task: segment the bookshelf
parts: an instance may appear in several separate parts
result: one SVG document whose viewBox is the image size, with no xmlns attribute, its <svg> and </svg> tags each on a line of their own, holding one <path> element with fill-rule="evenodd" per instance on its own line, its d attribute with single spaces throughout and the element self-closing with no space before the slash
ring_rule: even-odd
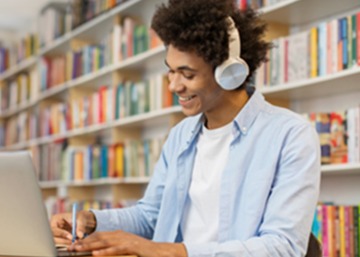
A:
<svg viewBox="0 0 360 257">
<path fill-rule="evenodd" d="M 285 51 L 280 50 L 280 58 L 284 58 L 290 64 L 290 45 L 296 34 L 309 30 L 307 41 L 309 52 L 303 51 L 292 64 L 313 54 L 312 50 L 316 49 L 317 60 L 315 77 L 309 69 L 306 76 L 293 81 L 289 79 L 289 73 L 275 83 L 263 84 L 258 82 L 257 86 L 268 101 L 291 109 L 301 114 L 309 114 L 316 118 L 315 124 L 318 131 L 322 149 L 322 160 L 319 205 L 316 211 L 314 225 L 312 231 L 322 244 L 323 256 L 357 256 L 360 250 L 359 245 L 359 229 L 360 177 L 359 146 L 360 124 L 355 113 L 360 114 L 360 96 L 359 78 L 360 66 L 360 38 L 359 21 L 360 5 L 358 1 L 288 0 L 261 9 L 264 18 L 271 23 L 268 37 L 273 41 L 278 48 L 270 57 L 277 56 L 276 51 L 285 45 Z M 316 43 L 315 47 L 311 45 L 314 29 L 316 27 Z M 313 67 L 314 55 L 307 63 L 307 69 Z M 319 119 L 319 114 L 329 118 L 328 121 Z M 344 154 L 343 142 L 346 142 L 347 154 Z M 271 74 L 265 74 L 265 80 L 271 78 Z M 327 61 L 325 65 L 321 60 L 324 56 Z M 333 136 L 341 130 L 341 136 Z M 354 16 L 357 22 L 355 26 L 349 26 L 354 24 Z M 340 62 L 334 66 L 335 60 Z M 277 75 L 282 76 L 281 70 Z M 275 65 L 284 66 L 272 62 Z M 285 69 L 284 73 L 290 71 Z M 341 161 L 337 159 L 340 155 Z"/>
<path fill-rule="evenodd" d="M 57 108 L 62 108 L 72 104 L 72 108 L 77 108 L 76 103 L 82 99 L 100 92 L 101 87 L 105 90 L 108 98 L 111 92 L 115 91 L 121 83 L 128 81 L 135 83 L 134 89 L 140 87 L 139 82 L 146 81 L 154 88 L 150 93 L 163 98 L 155 98 L 160 103 L 148 103 L 151 109 L 135 113 L 128 113 L 125 117 L 107 119 L 82 126 L 76 126 L 55 132 L 45 132 L 39 135 L 12 142 L 4 146 L 0 146 L 0 151 L 8 150 L 35 149 L 50 149 L 61 146 L 65 142 L 72 147 L 85 147 L 92 144 L 111 145 L 131 139 L 142 140 L 154 138 L 165 137 L 171 127 L 182 118 L 181 108 L 174 103 L 169 104 L 169 99 L 164 100 L 168 95 L 157 90 L 164 90 L 165 85 L 155 86 L 165 81 L 162 76 L 166 71 L 163 62 L 165 47 L 161 44 L 153 46 L 149 41 L 150 48 L 142 50 L 129 56 L 116 57 L 111 56 L 110 61 L 92 70 L 69 77 L 66 69 L 61 71 L 66 77 L 58 79 L 56 83 L 44 84 L 45 88 L 41 88 L 36 84 L 37 89 L 36 94 L 14 106 L 0 110 L 0 122 L 7 124 L 9 120 L 14 119 L 17 125 L 22 114 L 26 113 L 27 120 L 33 112 L 38 117 Z M 136 19 L 136 25 L 149 24 L 155 5 L 164 1 L 160 0 L 153 1 L 129 0 L 120 3 L 112 8 L 102 13 L 52 41 L 42 45 L 35 55 L 10 68 L 0 75 L 1 88 L 7 87 L 7 82 L 20 74 L 29 72 L 34 69 L 39 70 L 39 81 L 42 77 L 40 66 L 47 58 L 51 63 L 57 58 L 66 62 L 66 68 L 71 65 L 68 59 L 69 54 L 75 56 L 76 52 L 88 46 L 96 46 L 105 37 L 111 37 L 110 53 L 114 50 L 121 51 L 123 45 L 112 46 L 118 43 L 115 39 L 115 26 L 122 26 L 119 33 L 125 33 L 124 20 L 128 17 Z M 52 179 L 39 182 L 42 189 L 44 198 L 65 197 L 71 200 L 88 201 L 96 199 L 109 201 L 115 205 L 121 200 L 140 198 L 149 180 L 149 175 L 132 177 L 104 177 L 87 180 L 65 181 L 61 179 Z M 37 161 L 42 150 L 36 150 L 38 156 L 33 158 Z M 56 70 L 61 70 L 63 66 L 57 66 Z M 126 38 L 126 34 L 116 34 Z M 73 122 L 77 122 L 77 118 L 73 118 Z M 107 113 L 100 112 L 104 115 L 111 115 Z M 41 127 L 42 121 L 37 120 Z M 50 160 L 55 157 L 50 154 Z M 43 166 L 38 170 L 45 170 Z M 129 88 L 130 84 L 123 87 Z M 62 166 L 61 162 L 56 166 Z"/>
<path fill-rule="evenodd" d="M 262 85 L 258 87 L 264 96 L 271 102 L 278 103 L 299 113 L 326 112 L 331 112 L 340 111 L 359 106 L 359 99 L 360 93 L 359 82 L 360 66 L 359 64 L 346 68 L 342 69 L 332 73 L 325 74 L 310 78 L 305 78 L 293 81 L 267 86 Z M 327 22 L 347 16 L 356 14 L 360 12 L 360 4 L 356 1 L 344 1 L 340 2 L 334 1 L 324 3 L 322 0 L 311 1 L 303 0 L 286 0 L 260 9 L 263 18 L 271 24 L 268 36 L 271 40 L 308 30 L 313 27 L 317 26 L 321 23 Z M 320 197 L 320 201 L 327 202 L 334 202 L 338 204 L 360 204 L 360 190 L 358 186 L 360 179 L 360 167 L 358 162 L 354 163 L 328 164 L 322 166 L 322 180 Z"/>
</svg>

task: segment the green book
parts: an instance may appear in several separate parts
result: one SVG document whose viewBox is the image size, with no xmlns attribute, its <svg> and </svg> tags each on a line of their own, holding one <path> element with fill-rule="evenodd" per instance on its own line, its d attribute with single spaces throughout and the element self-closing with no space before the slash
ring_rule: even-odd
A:
<svg viewBox="0 0 360 257">
<path fill-rule="evenodd" d="M 360 35 L 357 35 L 357 23 L 356 14 L 351 16 L 351 40 L 350 38 L 352 47 L 351 52 L 352 52 L 351 59 L 352 66 L 356 65 L 357 63 L 357 50 L 358 52 L 357 45 L 357 37 Z"/>
</svg>

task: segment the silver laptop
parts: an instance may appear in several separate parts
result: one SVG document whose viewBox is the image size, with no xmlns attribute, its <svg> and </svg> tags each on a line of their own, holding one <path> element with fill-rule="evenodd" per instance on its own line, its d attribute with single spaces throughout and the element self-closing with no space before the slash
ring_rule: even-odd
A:
<svg viewBox="0 0 360 257">
<path fill-rule="evenodd" d="M 29 152 L 25 151 L 17 152 L 0 152 L 0 252 L 0 256 L 8 255 L 11 256 L 61 256 L 84 255 L 91 255 L 91 253 L 85 253 L 62 251 L 57 251 L 54 242 L 46 210 L 44 205 L 40 188 L 37 180 L 33 163 Z"/>
</svg>

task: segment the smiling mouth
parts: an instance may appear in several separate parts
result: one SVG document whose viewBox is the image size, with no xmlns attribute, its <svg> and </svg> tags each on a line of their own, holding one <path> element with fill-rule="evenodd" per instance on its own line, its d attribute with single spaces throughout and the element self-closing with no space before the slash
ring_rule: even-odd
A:
<svg viewBox="0 0 360 257">
<path fill-rule="evenodd" d="M 188 101 L 192 99 L 193 98 L 195 97 L 193 96 L 183 97 L 179 96 L 179 100 L 184 101 Z"/>
</svg>

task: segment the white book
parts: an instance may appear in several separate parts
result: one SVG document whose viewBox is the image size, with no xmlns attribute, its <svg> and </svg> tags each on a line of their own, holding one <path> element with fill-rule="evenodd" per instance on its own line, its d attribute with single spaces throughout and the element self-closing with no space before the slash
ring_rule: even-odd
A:
<svg viewBox="0 0 360 257">
<path fill-rule="evenodd" d="M 279 46 L 277 50 L 278 65 L 278 69 L 277 74 L 278 74 L 277 79 L 277 83 L 280 85 L 284 84 L 285 80 L 285 39 L 284 37 L 280 37 L 278 43 L 279 41 Z"/>
<path fill-rule="evenodd" d="M 354 142 L 354 154 L 355 152 L 354 162 L 360 163 L 360 106 L 358 106 L 355 108 L 354 115 L 354 137 L 355 135 Z"/>
<path fill-rule="evenodd" d="M 122 34 L 122 28 L 120 24 L 115 24 L 113 28 L 113 50 L 112 48 L 113 56 L 113 63 L 116 64 L 122 59 L 121 54 L 121 46 L 122 38 L 121 40 Z"/>
<path fill-rule="evenodd" d="M 318 54 L 319 58 L 318 64 L 319 76 L 323 76 L 326 75 L 327 71 L 327 24 L 324 22 L 323 22 L 318 25 Z"/>
<path fill-rule="evenodd" d="M 309 31 L 305 31 L 288 36 L 288 82 L 298 81 L 304 79 L 308 78 L 309 56 Z"/>
<path fill-rule="evenodd" d="M 348 148 L 348 162 L 350 163 L 354 163 L 355 161 L 355 113 L 356 109 L 355 108 L 351 108 L 347 110 L 347 119 L 346 119 L 348 138 L 347 142 Z"/>
<path fill-rule="evenodd" d="M 331 55 L 332 53 L 331 59 L 332 73 L 336 73 L 338 70 L 338 29 L 338 21 L 337 19 L 330 21 L 331 25 L 331 50 L 332 48 Z"/>
</svg>

